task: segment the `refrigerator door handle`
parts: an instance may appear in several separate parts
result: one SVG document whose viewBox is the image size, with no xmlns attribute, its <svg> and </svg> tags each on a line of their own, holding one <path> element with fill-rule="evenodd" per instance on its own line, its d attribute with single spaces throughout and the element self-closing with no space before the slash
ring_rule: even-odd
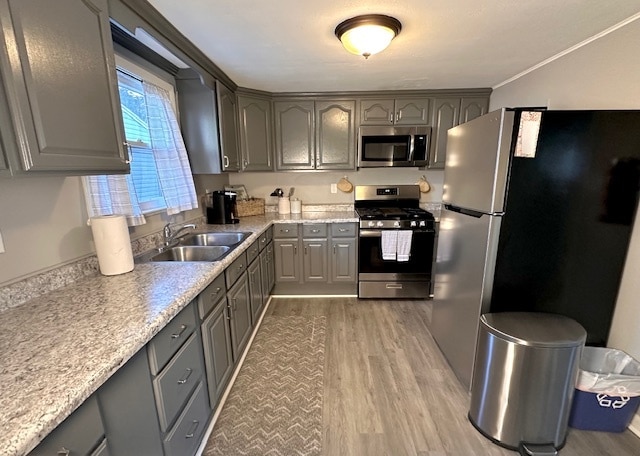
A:
<svg viewBox="0 0 640 456">
<path fill-rule="evenodd" d="M 483 217 L 481 216 L 486 214 L 483 212 L 467 209 L 455 206 L 448 204 L 444 204 L 445 209 L 451 211 L 478 218 Z"/>
</svg>

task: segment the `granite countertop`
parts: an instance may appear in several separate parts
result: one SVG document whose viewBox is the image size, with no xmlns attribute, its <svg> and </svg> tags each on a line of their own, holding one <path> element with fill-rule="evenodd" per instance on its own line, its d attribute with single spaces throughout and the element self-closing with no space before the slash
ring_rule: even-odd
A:
<svg viewBox="0 0 640 456">
<path fill-rule="evenodd" d="M 5 455 L 24 455 L 32 449 L 137 352 L 273 223 L 287 223 L 358 222 L 357 214 L 350 212 L 306 212 L 288 215 L 271 214 L 242 218 L 238 225 L 203 225 L 197 231 L 253 231 L 246 241 L 220 262 L 162 262 L 137 264 L 132 272 L 115 276 L 94 275 L 2 312 L 0 322 L 0 447 Z"/>
</svg>

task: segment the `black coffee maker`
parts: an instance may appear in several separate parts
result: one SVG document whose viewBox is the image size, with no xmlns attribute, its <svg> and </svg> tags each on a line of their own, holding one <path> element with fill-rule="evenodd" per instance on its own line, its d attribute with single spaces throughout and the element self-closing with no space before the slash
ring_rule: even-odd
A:
<svg viewBox="0 0 640 456">
<path fill-rule="evenodd" d="M 213 191 L 210 196 L 207 208 L 207 224 L 231 224 L 238 223 L 239 219 L 235 217 L 236 212 L 236 193 L 229 191 Z"/>
</svg>

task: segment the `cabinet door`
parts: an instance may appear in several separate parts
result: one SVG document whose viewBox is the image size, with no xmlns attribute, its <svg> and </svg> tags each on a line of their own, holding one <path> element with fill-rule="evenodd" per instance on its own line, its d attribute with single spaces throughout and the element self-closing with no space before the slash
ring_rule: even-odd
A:
<svg viewBox="0 0 640 456">
<path fill-rule="evenodd" d="M 430 112 L 430 99 L 426 98 L 418 98 L 414 99 L 395 99 L 395 125 L 428 125 L 431 119 Z"/>
<path fill-rule="evenodd" d="M 395 118 L 394 103 L 394 99 L 375 99 L 369 100 L 365 99 L 360 102 L 360 125 L 386 125 L 393 124 Z"/>
<path fill-rule="evenodd" d="M 344 100 L 342 101 L 324 101 L 315 103 L 316 158 L 316 169 L 355 169 L 355 100 Z"/>
<path fill-rule="evenodd" d="M 263 307 L 262 285 L 261 276 L 261 264 L 259 259 L 255 259 L 249 267 L 247 271 L 249 283 L 251 313 L 253 326 L 255 325 Z"/>
<path fill-rule="evenodd" d="M 110 378 L 105 384 L 101 386 L 97 393 L 110 450 L 115 455 L 141 455 L 162 454 L 162 443 L 148 360 L 147 351 L 143 348 Z"/>
<path fill-rule="evenodd" d="M 183 137 L 189 157 L 191 167 L 193 174 L 218 174 L 222 173 L 218 126 L 218 109 L 215 91 L 205 85 L 198 79 L 176 79 L 178 94 L 178 99 L 180 111 L 180 124 Z"/>
<path fill-rule="evenodd" d="M 485 97 L 462 97 L 461 102 L 459 124 L 461 124 L 471 120 L 487 113 L 489 105 L 489 98 Z"/>
<path fill-rule="evenodd" d="M 103 440 L 104 432 L 97 401 L 95 396 L 92 396 L 83 403 L 73 414 L 68 417 L 55 429 L 28 455 L 33 456 L 46 456 L 64 454 L 65 449 L 72 455 L 81 455 L 90 454 L 100 443 Z"/>
<path fill-rule="evenodd" d="M 304 282 L 328 282 L 327 239 L 318 239 L 316 240 L 303 240 L 304 254 Z"/>
<path fill-rule="evenodd" d="M 275 270 L 275 262 L 274 247 L 274 243 L 272 242 L 266 246 L 267 254 L 267 262 L 268 266 L 267 270 L 268 278 L 268 289 L 270 293 L 274 286 L 276 281 Z"/>
<path fill-rule="evenodd" d="M 223 171 L 240 171 L 240 166 L 238 136 L 236 120 L 237 116 L 237 101 L 235 93 L 230 90 L 220 82 L 216 81 L 216 86 L 218 101 L 218 107 L 220 143 Z"/>
<path fill-rule="evenodd" d="M 246 96 L 238 96 L 239 123 L 241 153 L 242 159 L 242 167 L 243 171 L 271 171 L 273 168 L 272 151 L 272 132 L 271 105 L 270 100 Z"/>
<path fill-rule="evenodd" d="M 442 169 L 445 165 L 446 153 L 447 131 L 458 124 L 460 113 L 460 98 L 445 98 L 443 99 L 435 99 L 432 123 L 432 135 L 429 156 L 429 168 Z"/>
<path fill-rule="evenodd" d="M 230 320 L 232 348 L 234 360 L 238 359 L 248 340 L 252 330 L 251 321 L 250 296 L 248 279 L 245 273 L 229 291 L 227 297 L 227 302 L 230 312 L 231 320 Z"/>
<path fill-rule="evenodd" d="M 351 282 L 355 283 L 356 279 L 356 238 L 347 238 L 345 239 L 333 239 L 332 245 L 331 277 L 333 282 Z"/>
<path fill-rule="evenodd" d="M 2 0 L 0 4 L 0 68 L 17 140 L 23 169 L 27 171 L 53 171 L 66 174 L 125 173 L 129 171 L 128 156 L 125 148 L 107 4 L 107 0 L 57 0 L 53 9 L 50 2 L 43 0 Z"/>
<path fill-rule="evenodd" d="M 277 170 L 313 169 L 315 164 L 314 108 L 314 101 L 301 101 L 289 102 L 282 101 L 274 103 L 275 119 L 276 164 Z"/>
<path fill-rule="evenodd" d="M 261 283 L 263 298 L 263 304 L 267 302 L 271 291 L 270 281 L 270 277 L 269 268 L 272 268 L 272 265 L 269 260 L 268 253 L 266 247 L 260 254 L 259 258 L 261 263 L 261 269 L 260 267 L 261 275 Z"/>
<path fill-rule="evenodd" d="M 295 239 L 277 239 L 273 241 L 275 250 L 275 282 L 300 282 L 300 270 L 298 252 L 298 245 L 299 241 L 296 237 Z"/>
<path fill-rule="evenodd" d="M 230 321 L 229 309 L 225 300 L 218 305 L 202 324 L 202 334 L 210 404 L 213 410 L 226 386 L 228 380 L 232 372 L 233 366 L 233 359 L 229 321 Z"/>
</svg>

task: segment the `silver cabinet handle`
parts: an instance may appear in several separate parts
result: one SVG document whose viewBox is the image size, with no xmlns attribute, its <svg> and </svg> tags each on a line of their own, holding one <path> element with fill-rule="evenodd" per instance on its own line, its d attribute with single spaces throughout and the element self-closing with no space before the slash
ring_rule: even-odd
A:
<svg viewBox="0 0 640 456">
<path fill-rule="evenodd" d="M 393 113 L 390 112 L 389 117 L 389 122 L 392 123 L 393 123 Z"/>
<path fill-rule="evenodd" d="M 238 269 L 239 271 L 243 269 L 244 267 L 244 265 L 243 264 L 239 264 Z"/>
<path fill-rule="evenodd" d="M 343 228 L 339 228 L 339 232 L 347 232 L 348 230 L 349 229 Z"/>
<path fill-rule="evenodd" d="M 313 233 L 317 233 L 321 231 L 318 229 L 312 229 L 311 232 Z"/>
<path fill-rule="evenodd" d="M 182 324 L 180 327 L 180 330 L 176 333 L 171 334 L 171 338 L 174 339 L 176 339 L 180 337 L 184 332 L 187 328 L 187 325 Z"/>
<path fill-rule="evenodd" d="M 194 437 L 197 429 L 199 425 L 199 421 L 195 420 L 194 420 L 192 425 L 190 429 L 186 435 L 185 434 L 185 438 L 189 439 Z"/>
<path fill-rule="evenodd" d="M 223 166 L 225 169 L 229 167 L 230 164 L 228 156 L 224 155 L 223 158 L 223 162 L 224 162 Z"/>
<path fill-rule="evenodd" d="M 227 320 L 231 321 L 232 319 L 231 315 L 232 309 L 230 305 L 228 303 L 227 305 L 226 316 Z"/>
<path fill-rule="evenodd" d="M 398 122 L 400 120 L 401 116 L 400 112 L 399 110 L 396 114 L 396 122 Z"/>
<path fill-rule="evenodd" d="M 194 370 L 190 368 L 186 368 L 185 372 L 187 373 L 180 379 L 176 382 L 180 385 L 185 384 L 188 380 L 188 379 L 191 375 L 193 371 Z"/>
<path fill-rule="evenodd" d="M 217 287 L 215 291 L 210 293 L 210 298 L 213 299 L 220 293 L 221 289 L 221 287 Z"/>
<path fill-rule="evenodd" d="M 61 447 L 57 452 L 57 456 L 69 456 L 70 454 L 70 450 L 66 449 L 65 447 Z"/>
<path fill-rule="evenodd" d="M 336 244 L 334 244 L 333 247 L 333 253 L 335 256 L 336 252 Z"/>
<path fill-rule="evenodd" d="M 248 160 L 244 159 L 243 164 L 245 169 L 248 165 Z"/>
<path fill-rule="evenodd" d="M 294 246 L 294 255 L 297 255 L 297 246 Z"/>
<path fill-rule="evenodd" d="M 305 245 L 304 250 L 304 254 L 307 255 L 307 248 Z"/>
<path fill-rule="evenodd" d="M 401 284 L 386 284 L 386 288 L 389 289 L 402 289 L 403 287 L 403 285 Z"/>
</svg>

